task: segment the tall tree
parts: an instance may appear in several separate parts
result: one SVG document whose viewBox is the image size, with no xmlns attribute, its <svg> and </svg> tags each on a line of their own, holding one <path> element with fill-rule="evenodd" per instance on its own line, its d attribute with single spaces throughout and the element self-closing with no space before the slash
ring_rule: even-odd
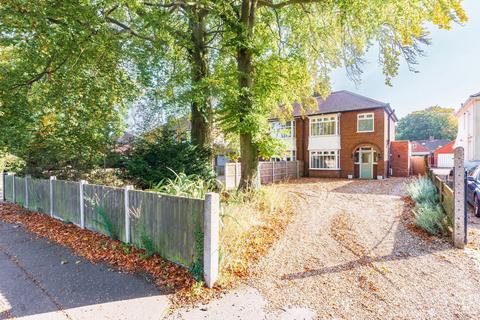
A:
<svg viewBox="0 0 480 320">
<path fill-rule="evenodd" d="M 39 2 L 27 2 L 19 0 L 7 0 L 0 4 L 0 14 L 3 18 L 0 24 L 0 66 L 5 77 L 0 77 L 0 101 L 4 110 L 1 121 L 15 123 L 15 126 L 3 126 L 1 130 L 7 130 L 23 139 L 3 141 L 7 146 L 23 153 L 41 127 L 43 114 L 50 114 L 56 110 L 67 109 L 65 100 L 73 101 L 88 114 L 101 107 L 115 114 L 136 100 L 172 108 L 176 112 L 190 103 L 193 142 L 202 147 L 210 147 L 213 118 L 209 80 L 210 66 L 208 47 L 220 33 L 221 26 L 210 19 L 203 1 L 154 1 L 150 2 L 124 1 L 66 1 L 51 0 Z M 103 114 L 104 128 L 116 127 L 119 120 Z M 66 113 L 70 120 L 79 122 L 79 118 L 73 118 L 82 113 Z M 74 82 L 78 91 L 61 91 Z M 113 134 L 98 134 L 93 136 L 112 138 Z M 88 99 L 87 94 L 95 94 L 95 99 Z M 46 149 L 52 144 L 45 144 Z"/>
<path fill-rule="evenodd" d="M 402 140 L 425 140 L 433 137 L 436 139 L 447 139 L 452 140 L 456 138 L 458 124 L 455 116 L 454 115 L 454 108 L 443 108 L 439 106 L 433 106 L 423 110 L 415 111 L 400 119 L 397 129 L 397 134 L 396 138 Z"/>
<path fill-rule="evenodd" d="M 310 93 L 316 92 L 327 95 L 329 86 L 328 71 L 333 67 L 346 66 L 354 78 L 361 74 L 362 55 L 376 42 L 379 47 L 380 62 L 388 85 L 398 71 L 399 63 L 402 56 L 411 67 L 416 63 L 416 57 L 422 53 L 420 45 L 429 43 L 424 23 L 430 22 L 442 28 L 448 29 L 453 21 L 465 21 L 466 17 L 460 5 L 461 0 L 391 0 L 387 1 L 365 0 L 360 1 L 340 0 L 238 0 L 225 3 L 221 8 L 220 15 L 225 22 L 230 34 L 224 43 L 231 48 L 236 67 L 236 74 L 225 72 L 229 77 L 236 78 L 236 88 L 231 87 L 223 102 L 223 119 L 227 130 L 234 131 L 240 134 L 242 174 L 240 189 L 256 188 L 258 169 L 258 156 L 267 135 L 267 119 L 282 105 L 288 110 L 293 101 L 309 102 Z"/>
</svg>

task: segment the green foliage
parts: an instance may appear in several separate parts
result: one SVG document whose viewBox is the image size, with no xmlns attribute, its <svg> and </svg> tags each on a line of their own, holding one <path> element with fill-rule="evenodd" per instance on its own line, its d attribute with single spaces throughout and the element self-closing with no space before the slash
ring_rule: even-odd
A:
<svg viewBox="0 0 480 320">
<path fill-rule="evenodd" d="M 194 279 L 198 282 L 202 281 L 203 277 L 203 251 L 204 247 L 203 246 L 204 235 L 200 227 L 196 227 L 194 234 L 195 238 L 195 260 L 192 264 L 189 269 L 189 271 L 192 275 Z"/>
<path fill-rule="evenodd" d="M 146 232 L 145 227 L 144 225 L 141 225 L 140 230 L 140 240 L 141 246 L 145 251 L 144 259 L 150 257 L 155 254 L 156 251 L 154 243 L 150 235 Z"/>
<path fill-rule="evenodd" d="M 102 228 L 111 239 L 118 240 L 119 238 L 119 234 L 111 219 L 104 208 L 101 205 L 99 199 L 89 198 L 85 198 L 86 202 L 93 208 L 98 218 L 93 221 Z"/>
<path fill-rule="evenodd" d="M 404 140 L 425 140 L 433 137 L 437 139 L 447 139 L 452 140 L 456 138 L 458 124 L 455 116 L 454 115 L 454 108 L 443 108 L 438 106 L 434 106 L 420 111 L 415 111 L 400 119 L 397 129 L 397 139 Z"/>
<path fill-rule="evenodd" d="M 439 202 L 437 191 L 435 186 L 430 179 L 423 177 L 425 178 L 419 178 L 410 183 L 407 187 L 407 193 L 416 203 L 414 211 L 416 224 L 429 233 L 433 235 L 446 234 L 448 230 L 449 223 L 448 218 Z"/>
<path fill-rule="evenodd" d="M 125 156 L 123 167 L 125 178 L 132 181 L 141 188 L 150 188 L 159 184 L 166 179 L 179 179 L 175 172 L 189 176 L 195 175 L 200 180 L 211 181 L 214 176 L 209 159 L 210 151 L 196 146 L 170 128 L 165 127 L 160 133 L 151 137 L 147 136 L 139 139 L 134 143 L 133 150 Z"/>
<path fill-rule="evenodd" d="M 416 224 L 423 229 L 432 235 L 445 234 L 447 230 L 446 225 L 446 216 L 444 211 L 440 204 L 436 204 L 428 203 L 424 203 L 416 206 L 414 211 L 415 213 Z"/>
<path fill-rule="evenodd" d="M 203 199 L 206 193 L 211 190 L 215 188 L 213 180 L 207 180 L 197 175 L 187 175 L 184 173 L 180 173 L 178 174 L 173 171 L 171 171 L 175 174 L 175 178 L 173 179 L 168 178 L 161 181 L 158 185 L 153 188 L 154 191 L 178 196 L 189 197 Z"/>
<path fill-rule="evenodd" d="M 13 155 L 7 153 L 5 154 L 0 153 L 0 172 L 6 171 L 9 172 L 13 172 L 18 173 L 22 172 L 25 168 L 25 161 L 20 158 Z"/>
<path fill-rule="evenodd" d="M 437 191 L 435 186 L 430 179 L 426 178 L 427 177 L 423 177 L 415 180 L 407 185 L 407 194 L 417 203 L 438 203 L 438 196 Z"/>
</svg>

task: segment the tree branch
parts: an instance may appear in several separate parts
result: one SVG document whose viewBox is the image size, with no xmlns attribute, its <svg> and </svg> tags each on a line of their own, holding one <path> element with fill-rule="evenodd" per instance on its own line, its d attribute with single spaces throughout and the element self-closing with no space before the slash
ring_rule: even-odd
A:
<svg viewBox="0 0 480 320">
<path fill-rule="evenodd" d="M 290 5 L 301 4 L 305 4 L 319 2 L 323 1 L 321 0 L 286 0 L 282 2 L 280 2 L 274 3 L 273 0 L 259 0 L 258 2 L 258 6 L 261 7 L 267 7 L 275 9 L 279 9 Z"/>
<path fill-rule="evenodd" d="M 144 40 L 155 42 L 156 40 L 154 38 L 139 34 L 137 31 L 135 31 L 125 24 L 113 18 L 107 16 L 107 17 L 104 18 L 109 22 L 121 28 L 125 31 L 134 36 Z"/>
</svg>

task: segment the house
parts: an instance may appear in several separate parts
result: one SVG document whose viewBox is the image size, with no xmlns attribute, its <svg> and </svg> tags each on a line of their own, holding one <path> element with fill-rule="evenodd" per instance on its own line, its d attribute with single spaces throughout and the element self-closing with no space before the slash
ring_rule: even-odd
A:
<svg viewBox="0 0 480 320">
<path fill-rule="evenodd" d="M 437 148 L 434 152 L 434 156 L 433 156 L 435 167 L 442 168 L 453 168 L 454 166 L 454 150 L 455 140 L 453 140 L 441 147 Z"/>
<path fill-rule="evenodd" d="M 398 119 L 389 104 L 343 90 L 334 92 L 324 100 L 320 97 L 315 97 L 316 103 L 314 107 L 306 110 L 298 103 L 294 103 L 293 119 L 284 123 L 275 119 L 271 119 L 272 134 L 283 140 L 288 150 L 284 160 L 304 160 L 304 175 L 312 177 L 351 177 L 368 179 L 388 177 L 390 167 L 390 148 L 395 136 L 395 125 Z"/>
<path fill-rule="evenodd" d="M 447 139 L 436 139 L 432 136 L 425 140 L 420 140 L 412 141 L 412 157 L 416 158 L 417 157 L 427 158 L 427 162 L 431 168 L 437 166 L 436 158 L 434 156 L 434 152 L 438 149 L 443 147 L 450 143 L 451 141 Z"/>
<path fill-rule="evenodd" d="M 458 132 L 455 147 L 460 146 L 464 148 L 465 154 L 465 160 L 468 162 L 480 161 L 480 91 L 478 93 L 471 95 L 456 113 L 455 115 L 458 121 Z"/>
</svg>

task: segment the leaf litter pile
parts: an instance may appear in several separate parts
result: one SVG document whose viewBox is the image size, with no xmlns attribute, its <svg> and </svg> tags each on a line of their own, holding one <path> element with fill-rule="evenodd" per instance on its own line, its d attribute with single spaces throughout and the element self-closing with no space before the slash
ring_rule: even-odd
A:
<svg viewBox="0 0 480 320">
<path fill-rule="evenodd" d="M 123 272 L 146 274 L 157 285 L 163 290 L 174 293 L 172 300 L 173 306 L 193 303 L 200 298 L 200 293 L 203 299 L 214 295 L 216 290 L 209 290 L 205 289 L 200 292 L 195 281 L 186 269 L 162 258 L 158 255 L 147 257 L 143 249 L 139 249 L 95 232 L 81 228 L 73 224 L 62 222 L 44 214 L 28 211 L 16 205 L 3 203 L 0 207 L 0 220 L 8 223 L 21 225 L 27 230 L 35 234 L 46 238 L 51 241 L 71 249 L 76 255 L 81 256 L 93 263 L 98 263 L 102 262 Z"/>
<path fill-rule="evenodd" d="M 74 224 L 62 222 L 47 215 L 27 210 L 14 204 L 2 203 L 0 207 L 0 220 L 8 223 L 20 225 L 27 230 L 37 235 L 68 248 L 78 255 L 93 263 L 105 263 L 112 267 L 124 272 L 145 274 L 163 291 L 173 293 L 170 297 L 172 310 L 176 308 L 195 305 L 209 302 L 212 298 L 217 298 L 229 289 L 233 288 L 249 275 L 249 266 L 258 261 L 281 235 L 293 216 L 290 206 L 284 207 L 280 210 L 273 210 L 275 214 L 264 216 L 261 224 L 250 228 L 236 239 L 243 244 L 239 251 L 240 261 L 229 267 L 223 269 L 220 281 L 211 289 L 206 288 L 201 281 L 197 283 L 187 269 L 162 258 L 156 254 L 147 258 L 145 251 L 110 238 L 105 235 L 86 229 L 82 229 Z"/>
</svg>

